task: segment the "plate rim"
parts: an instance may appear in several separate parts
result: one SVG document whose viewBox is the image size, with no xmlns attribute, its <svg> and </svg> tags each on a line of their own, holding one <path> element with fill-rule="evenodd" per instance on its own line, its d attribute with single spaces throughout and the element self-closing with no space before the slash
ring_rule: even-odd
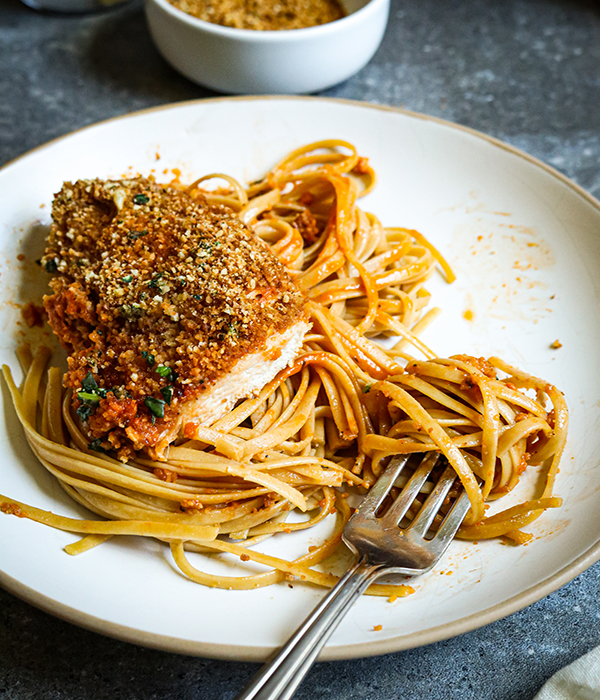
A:
<svg viewBox="0 0 600 700">
<path fill-rule="evenodd" d="M 349 660 L 386 654 L 423 646 L 457 636 L 490 624 L 521 610 L 538 601 L 572 580 L 600 559 L 600 535 L 598 540 L 581 555 L 550 576 L 506 600 L 480 612 L 418 632 L 386 639 L 346 645 L 326 646 L 319 656 L 319 661 Z M 212 643 L 183 639 L 163 634 L 145 631 L 115 622 L 108 621 L 64 604 L 30 587 L 0 569 L 0 587 L 24 601 L 53 616 L 91 631 L 122 641 L 164 651 L 221 660 L 258 662 L 266 660 L 276 648 Z M 400 114 L 410 118 L 428 121 L 471 135 L 524 160 L 542 170 L 568 187 L 600 213 L 600 201 L 568 177 L 543 161 L 499 139 L 472 128 L 437 117 L 397 107 L 341 98 L 309 96 L 261 95 L 245 95 L 194 99 L 160 105 L 130 112 L 90 124 L 52 139 L 8 161 L 0 167 L 0 173 L 33 155 L 77 134 L 124 119 L 181 107 L 227 102 L 258 101 L 299 101 L 332 103 Z"/>
<path fill-rule="evenodd" d="M 366 643 L 347 645 L 326 646 L 318 657 L 318 661 L 337 661 L 371 657 L 408 650 L 453 638 L 496 622 L 533 604 L 572 580 L 600 559 L 600 540 L 582 555 L 545 580 L 498 604 L 480 613 L 475 613 L 461 619 L 412 634 Z M 256 647 L 244 645 L 219 644 L 181 639 L 173 636 L 144 631 L 122 624 L 108 621 L 54 600 L 0 571 L 0 587 L 46 613 L 87 630 L 121 641 L 156 650 L 219 660 L 249 662 L 265 662 L 278 647 Z"/>
</svg>

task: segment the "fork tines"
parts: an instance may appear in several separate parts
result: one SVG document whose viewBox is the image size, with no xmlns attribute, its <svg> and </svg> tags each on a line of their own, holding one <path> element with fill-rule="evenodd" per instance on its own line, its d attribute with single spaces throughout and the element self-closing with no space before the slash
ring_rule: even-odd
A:
<svg viewBox="0 0 600 700">
<path fill-rule="evenodd" d="M 442 466 L 441 455 L 436 452 L 429 452 L 416 467 L 395 501 L 386 509 L 381 508 L 401 473 L 412 461 L 413 455 L 399 455 L 393 458 L 381 476 L 365 497 L 356 514 L 365 516 L 382 513 L 380 517 L 381 525 L 385 528 L 399 527 L 402 522 L 402 530 L 424 539 L 435 539 L 437 544 L 444 547 L 454 535 L 470 506 L 468 497 L 464 491 L 457 497 L 446 515 L 440 514 L 440 508 L 444 505 L 452 487 L 457 479 L 456 471 L 448 464 L 440 477 L 435 481 L 429 494 L 410 522 L 405 527 L 403 521 L 415 505 L 415 501 L 438 466 Z M 443 519 L 437 531 L 432 537 L 426 537 L 435 518 L 439 513 Z"/>
</svg>

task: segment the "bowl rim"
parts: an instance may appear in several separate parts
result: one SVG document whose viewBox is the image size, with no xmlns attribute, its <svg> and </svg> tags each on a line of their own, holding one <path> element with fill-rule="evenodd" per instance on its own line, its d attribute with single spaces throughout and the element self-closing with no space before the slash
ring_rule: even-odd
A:
<svg viewBox="0 0 600 700">
<path fill-rule="evenodd" d="M 323 24 L 304 28 L 281 30 L 261 30 L 233 28 L 209 22 L 193 16 L 174 6 L 167 0 L 146 0 L 146 7 L 151 4 L 155 4 L 174 19 L 200 31 L 225 38 L 241 40 L 254 43 L 269 43 L 292 40 L 306 40 L 335 33 L 358 24 L 381 11 L 388 12 L 390 0 L 369 0 L 359 9 L 337 20 Z"/>
</svg>

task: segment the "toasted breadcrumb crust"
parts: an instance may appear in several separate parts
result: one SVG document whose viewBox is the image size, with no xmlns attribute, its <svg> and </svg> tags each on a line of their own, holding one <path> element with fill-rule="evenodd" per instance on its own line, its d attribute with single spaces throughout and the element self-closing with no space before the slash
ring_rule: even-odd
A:
<svg viewBox="0 0 600 700">
<path fill-rule="evenodd" d="M 126 457 L 131 453 L 128 435 L 141 435 L 133 449 L 157 443 L 167 424 L 178 415 L 180 403 L 197 397 L 231 369 L 242 356 L 261 349 L 269 334 L 281 332 L 305 316 L 305 300 L 275 255 L 227 207 L 210 205 L 180 190 L 143 178 L 110 181 L 88 180 L 66 183 L 55 198 L 46 252 L 41 262 L 47 271 L 56 273 L 50 283 L 53 294 L 43 298 L 49 321 L 68 354 L 69 369 L 64 383 L 75 390 L 74 407 L 79 407 L 78 391 L 90 371 L 98 386 L 107 392 L 89 418 L 88 427 L 93 436 L 105 439 Z M 158 417 L 147 403 L 149 397 L 158 400 L 165 417 Z"/>
</svg>

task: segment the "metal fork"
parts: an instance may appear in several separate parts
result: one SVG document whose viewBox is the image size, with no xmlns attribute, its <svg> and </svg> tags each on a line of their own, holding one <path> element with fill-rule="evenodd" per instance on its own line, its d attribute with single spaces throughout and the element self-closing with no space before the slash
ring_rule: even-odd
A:
<svg viewBox="0 0 600 700">
<path fill-rule="evenodd" d="M 399 524 L 407 514 L 438 461 L 438 453 L 430 453 L 420 463 L 396 499 L 382 517 L 376 517 L 383 503 L 401 472 L 409 460 L 408 455 L 394 457 L 381 476 L 368 493 L 345 527 L 342 539 L 358 557 L 356 562 L 275 656 L 259 672 L 236 700 L 289 700 L 314 662 L 325 643 L 354 602 L 376 578 L 385 574 L 420 575 L 431 569 L 447 549 L 470 507 L 468 498 L 464 490 L 456 500 L 432 538 L 426 540 L 426 535 L 456 479 L 456 472 L 448 466 L 409 525 L 400 530 Z"/>
</svg>

